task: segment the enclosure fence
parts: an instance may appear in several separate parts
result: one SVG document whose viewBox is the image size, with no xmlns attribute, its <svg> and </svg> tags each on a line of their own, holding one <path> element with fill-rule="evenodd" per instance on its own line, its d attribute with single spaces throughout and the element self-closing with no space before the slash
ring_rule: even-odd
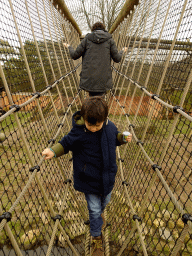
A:
<svg viewBox="0 0 192 256">
<path fill-rule="evenodd" d="M 105 96 L 109 109 L 109 119 L 115 123 L 119 131 L 130 131 L 133 136 L 133 141 L 117 148 L 117 157 L 118 171 L 111 201 L 107 206 L 104 213 L 107 224 L 103 231 L 105 256 L 135 255 L 188 256 L 192 255 L 192 94 L 192 63 L 191 22 L 192 0 L 157 0 L 127 1 L 112 27 L 111 32 L 119 50 L 127 46 L 127 51 L 119 64 L 111 62 L 114 86 Z M 47 255 L 90 255 L 90 239 L 88 211 L 84 195 L 73 188 L 73 169 L 71 153 L 46 161 L 41 154 L 44 149 L 51 146 L 69 132 L 72 126 L 72 115 L 81 108 L 82 101 L 89 95 L 79 88 L 79 76 L 81 69 L 81 59 L 74 61 L 70 58 L 69 52 L 62 44 L 66 42 L 76 48 L 80 41 L 81 32 L 78 25 L 78 10 L 80 1 L 74 1 L 73 10 L 62 1 L 38 0 L 9 0 L 0 2 L 1 27 L 0 32 L 0 163 L 0 256 Z"/>
</svg>

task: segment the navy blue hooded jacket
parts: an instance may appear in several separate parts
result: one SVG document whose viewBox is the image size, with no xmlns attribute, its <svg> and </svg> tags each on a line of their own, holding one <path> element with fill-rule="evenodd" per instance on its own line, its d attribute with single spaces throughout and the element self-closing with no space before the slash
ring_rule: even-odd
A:
<svg viewBox="0 0 192 256">
<path fill-rule="evenodd" d="M 72 150 L 73 156 L 74 180 L 74 188 L 81 192 L 93 194 L 102 194 L 105 196 L 109 194 L 112 190 L 115 182 L 115 178 L 117 170 L 116 157 L 116 147 L 124 143 L 121 139 L 121 135 L 118 131 L 115 125 L 110 121 L 104 122 L 103 127 L 100 131 L 96 132 L 91 132 L 86 129 L 84 123 L 79 125 L 77 121 L 82 119 L 80 115 L 80 110 L 73 115 L 72 122 L 73 127 L 70 132 L 59 141 L 63 148 L 63 154 L 65 154 Z M 58 154 L 54 148 L 55 146 L 51 148 L 56 152 L 56 156 L 60 156 L 62 154 Z"/>
</svg>

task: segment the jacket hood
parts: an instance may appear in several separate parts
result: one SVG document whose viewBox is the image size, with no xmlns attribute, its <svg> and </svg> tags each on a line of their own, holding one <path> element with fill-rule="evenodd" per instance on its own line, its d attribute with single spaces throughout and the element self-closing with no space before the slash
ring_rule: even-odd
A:
<svg viewBox="0 0 192 256">
<path fill-rule="evenodd" d="M 78 111 L 74 113 L 72 119 L 72 126 L 74 127 L 78 125 L 84 126 L 85 124 L 84 120 L 80 113 L 80 111 Z"/>
<path fill-rule="evenodd" d="M 94 43 L 95 43 L 99 44 L 104 42 L 112 38 L 112 35 L 107 32 L 108 31 L 100 30 L 97 30 L 93 31 L 94 32 L 88 34 L 86 37 L 91 41 Z"/>
</svg>

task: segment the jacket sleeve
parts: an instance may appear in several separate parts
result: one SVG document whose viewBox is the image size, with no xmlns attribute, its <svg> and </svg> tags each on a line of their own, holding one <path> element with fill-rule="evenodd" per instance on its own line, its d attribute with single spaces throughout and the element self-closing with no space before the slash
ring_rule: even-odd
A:
<svg viewBox="0 0 192 256">
<path fill-rule="evenodd" d="M 63 155 L 63 154 L 67 154 L 69 151 L 73 151 L 74 146 L 77 141 L 79 137 L 79 136 L 74 130 L 74 128 L 71 128 L 73 129 L 58 142 L 58 143 L 51 147 L 51 148 L 54 152 L 56 157 L 59 157 Z"/>
<path fill-rule="evenodd" d="M 64 154 L 65 154 L 63 146 L 59 143 L 56 144 L 51 147 L 51 150 L 55 153 L 55 157 L 59 157 L 63 155 Z"/>
<path fill-rule="evenodd" d="M 117 146 L 119 146 L 123 144 L 126 144 L 128 142 L 124 142 L 123 139 L 123 134 L 119 132 L 117 134 L 117 143 L 116 141 Z"/>
<path fill-rule="evenodd" d="M 111 39 L 111 46 L 110 50 L 111 56 L 114 62 L 118 62 L 116 63 L 120 62 L 123 54 L 123 51 L 118 52 L 117 46 L 116 45 L 113 39 Z"/>
<path fill-rule="evenodd" d="M 86 48 L 86 39 L 85 37 L 77 47 L 75 51 L 72 46 L 70 46 L 68 47 L 71 58 L 75 60 L 80 58 L 84 53 Z"/>
<path fill-rule="evenodd" d="M 79 135 L 77 131 L 77 129 L 73 128 L 72 128 L 70 132 L 61 139 L 62 140 L 58 142 L 63 146 L 65 154 L 69 152 L 69 151 L 73 151 L 74 147 L 74 146 L 79 139 Z"/>
</svg>

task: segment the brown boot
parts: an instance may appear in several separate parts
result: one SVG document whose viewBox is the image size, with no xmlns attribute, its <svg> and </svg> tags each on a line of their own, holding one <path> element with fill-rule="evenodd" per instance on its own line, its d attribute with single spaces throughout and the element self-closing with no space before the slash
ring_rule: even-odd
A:
<svg viewBox="0 0 192 256">
<path fill-rule="evenodd" d="M 92 237 L 91 240 L 91 256 L 104 256 L 104 252 L 102 239 L 102 235 L 98 237 Z"/>
<path fill-rule="evenodd" d="M 106 221 L 104 215 L 104 213 L 102 213 L 101 216 L 103 220 L 102 230 L 104 230 L 106 226 Z"/>
</svg>

